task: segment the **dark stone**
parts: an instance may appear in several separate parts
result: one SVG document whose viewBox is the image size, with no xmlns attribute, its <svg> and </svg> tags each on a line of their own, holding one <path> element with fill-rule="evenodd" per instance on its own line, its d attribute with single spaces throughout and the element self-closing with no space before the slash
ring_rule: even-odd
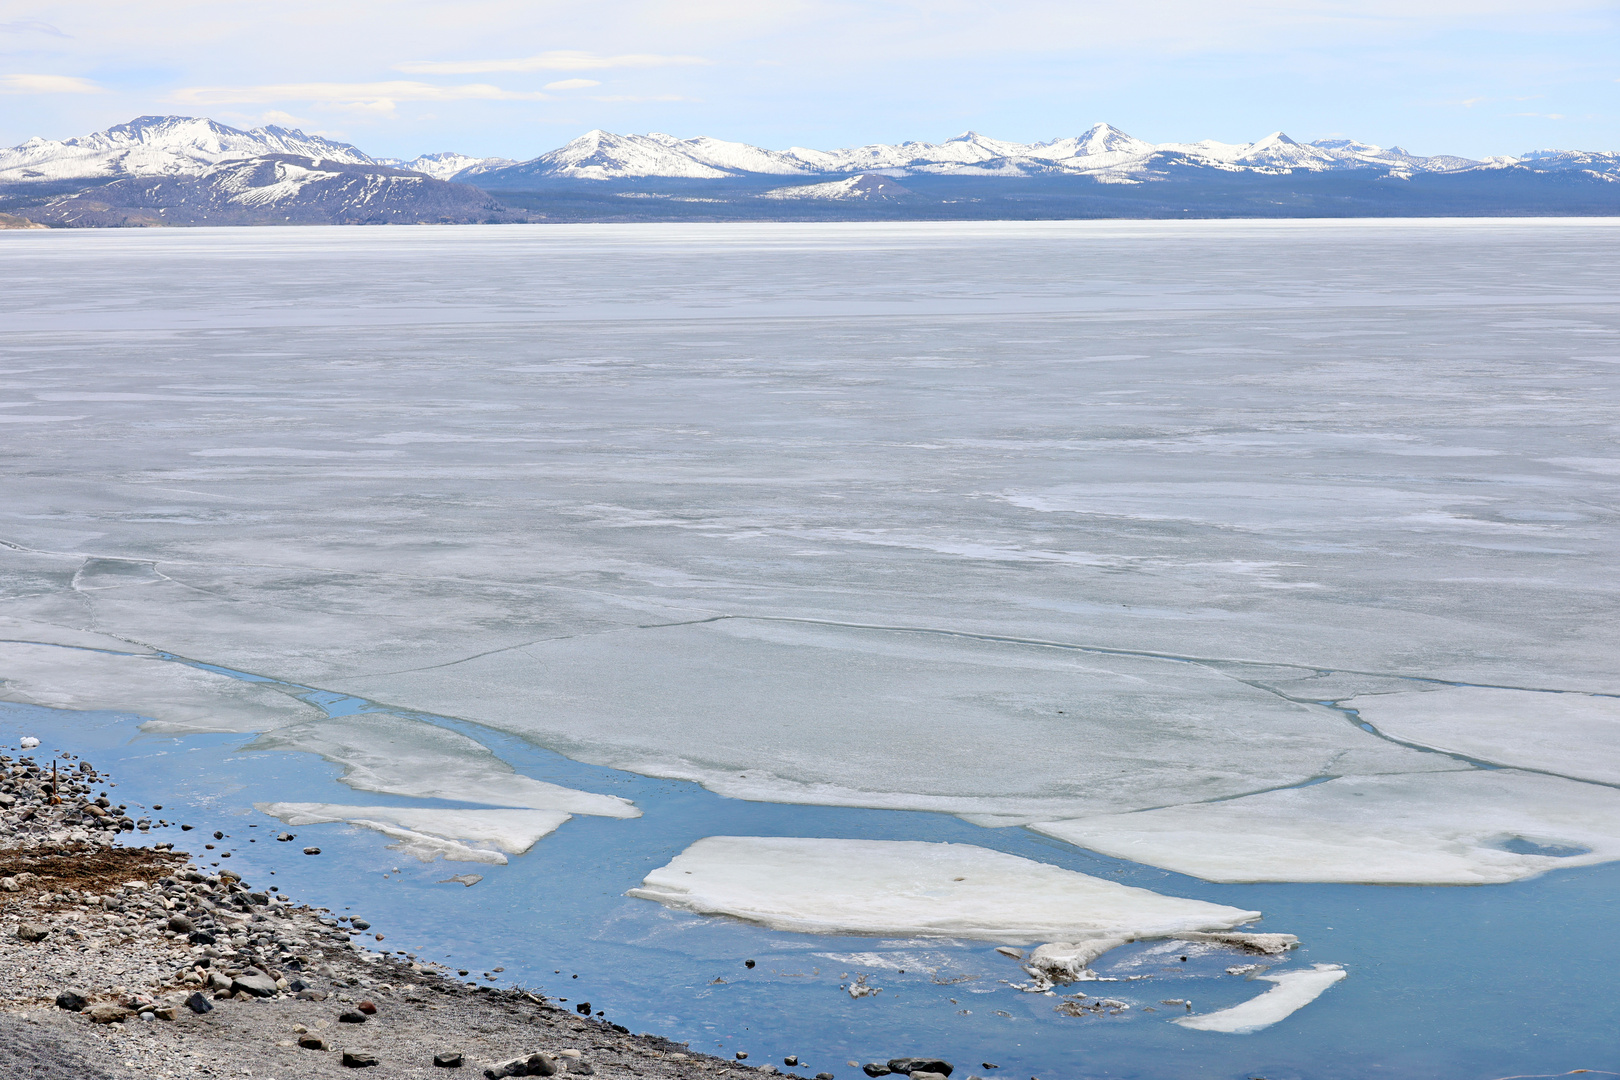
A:
<svg viewBox="0 0 1620 1080">
<path fill-rule="evenodd" d="M 825 1072 L 816 1074 L 815 1080 L 835 1080 L 834 1074 Z"/>
<path fill-rule="evenodd" d="M 749 969 L 753 969 L 756 965 L 756 961 L 749 959 L 745 961 L 745 967 Z"/>
<path fill-rule="evenodd" d="M 298 1046 L 306 1050 L 323 1051 L 330 1051 L 330 1046 L 324 1038 L 314 1034 L 305 1034 L 298 1039 Z"/>
<path fill-rule="evenodd" d="M 188 932 L 188 942 L 195 945 L 213 945 L 216 941 L 214 934 L 205 930 L 198 929 Z"/>
<path fill-rule="evenodd" d="M 587 1001 L 576 1004 L 576 1012 L 582 1015 L 589 1015 L 592 1010 L 591 1003 Z"/>
<path fill-rule="evenodd" d="M 307 855 L 319 855 L 322 850 L 318 847 L 307 847 L 303 849 L 303 853 Z"/>
<path fill-rule="evenodd" d="M 234 993 L 246 993 L 255 997 L 271 997 L 278 993 L 279 989 L 274 980 L 264 973 L 251 970 L 233 978 L 230 989 Z"/>
<path fill-rule="evenodd" d="M 497 1064 L 491 1068 L 485 1070 L 485 1076 L 494 1080 L 507 1077 L 536 1076 L 555 1076 L 561 1069 L 556 1060 L 549 1055 L 538 1053 L 525 1057 L 521 1057 Z"/>
<path fill-rule="evenodd" d="M 366 1022 L 367 1018 L 365 1014 L 356 1010 L 346 1010 L 339 1015 L 338 1020 L 341 1023 L 345 1023 L 358 1024 Z"/>
<path fill-rule="evenodd" d="M 460 1068 L 463 1064 L 463 1054 L 459 1052 L 447 1052 L 434 1055 L 433 1066 L 443 1068 Z"/>
<path fill-rule="evenodd" d="M 190 935 L 195 929 L 195 925 L 190 918 L 182 914 L 177 914 L 170 917 L 167 924 L 169 930 L 175 933 Z"/>
<path fill-rule="evenodd" d="M 925 1072 L 936 1073 L 948 1077 L 953 1070 L 953 1066 L 949 1063 L 939 1059 L 913 1058 L 890 1059 L 888 1065 L 890 1072 L 910 1074 L 914 1072 Z"/>
<path fill-rule="evenodd" d="M 200 992 L 193 992 L 185 1001 L 186 1007 L 196 1014 L 205 1014 L 213 1009 L 212 1003 Z"/>
<path fill-rule="evenodd" d="M 583 1076 L 590 1076 L 595 1075 L 595 1071 L 592 1065 L 588 1062 L 582 1061 L 576 1061 L 568 1065 L 569 1074 Z"/>
<path fill-rule="evenodd" d="M 342 1056 L 342 1063 L 345 1067 L 354 1068 L 374 1067 L 380 1063 L 376 1057 L 370 1053 L 345 1051 Z"/>
<path fill-rule="evenodd" d="M 262 906 L 270 903 L 270 897 L 267 893 L 261 892 L 253 892 L 248 895 L 249 901 L 253 904 Z"/>
<path fill-rule="evenodd" d="M 326 990 L 305 987 L 307 988 L 296 992 L 296 997 L 300 1000 L 313 1001 L 318 1002 L 326 1000 L 328 995 Z"/>
<path fill-rule="evenodd" d="M 368 1015 L 374 1015 L 377 1011 L 377 1006 L 372 1002 L 368 1000 L 363 1000 L 355 1006 L 359 1011 Z"/>
<path fill-rule="evenodd" d="M 799 1064 L 797 1056 L 790 1055 L 783 1058 L 784 1065 L 791 1067 L 795 1067 Z"/>
<path fill-rule="evenodd" d="M 78 1012 L 84 1009 L 88 1003 L 88 999 L 81 992 L 71 989 L 65 989 L 56 996 L 55 1003 L 58 1007 L 69 1011 Z"/>
<path fill-rule="evenodd" d="M 890 1074 L 891 1070 L 885 1065 L 878 1063 L 868 1063 L 862 1067 L 865 1074 L 869 1077 L 877 1077 Z"/>
<path fill-rule="evenodd" d="M 367 921 L 363 919 L 351 919 L 351 926 L 356 929 L 364 931 L 370 928 L 371 924 Z"/>
<path fill-rule="evenodd" d="M 276 837 L 277 840 L 281 842 L 288 842 L 293 840 L 296 838 L 294 834 L 283 832 Z"/>
</svg>

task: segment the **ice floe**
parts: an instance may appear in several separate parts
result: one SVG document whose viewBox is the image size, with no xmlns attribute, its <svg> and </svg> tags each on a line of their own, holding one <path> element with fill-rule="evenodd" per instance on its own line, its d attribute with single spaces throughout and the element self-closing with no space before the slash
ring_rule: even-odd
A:
<svg viewBox="0 0 1620 1080">
<path fill-rule="evenodd" d="M 555 785 L 522 775 L 473 738 L 426 722 L 379 712 L 342 716 L 264 733 L 249 746 L 249 750 L 310 752 L 344 766 L 343 782 L 356 789 L 387 794 L 620 818 L 636 818 L 641 812 L 628 800 Z"/>
<path fill-rule="evenodd" d="M 441 855 L 452 861 L 477 861 L 500 865 L 507 863 L 506 854 L 521 854 L 571 818 L 569 813 L 551 810 L 517 809 L 449 809 L 280 802 L 255 804 L 255 808 L 292 826 L 340 821 L 375 830 L 399 842 L 392 846 L 427 861 Z"/>
<path fill-rule="evenodd" d="M 1555 693 L 1479 687 L 1453 687 L 1423 692 L 1358 696 L 1343 703 L 1357 710 L 1361 718 L 1391 737 L 1501 765 L 1515 766 L 1612 784 L 1620 784 L 1620 698 L 1579 693 Z"/>
<path fill-rule="evenodd" d="M 133 712 L 152 717 L 142 728 L 150 732 L 186 734 L 200 732 L 253 732 L 302 722 L 321 716 L 321 711 L 267 684 L 246 681 L 146 654 L 129 654 L 29 642 L 0 642 L 0 699 L 65 709 Z"/>
<path fill-rule="evenodd" d="M 1405 776 L 1352 777 L 1213 803 L 1173 806 L 1149 811 L 1040 823 L 1034 829 L 1085 848 L 1216 882 L 1300 881 L 1399 884 L 1483 884 L 1525 879 L 1555 868 L 1620 860 L 1620 791 L 1604 786 L 1509 770 L 1470 770 Z"/>
<path fill-rule="evenodd" d="M 1172 1022 L 1191 1029 L 1236 1034 L 1249 1034 L 1273 1025 L 1313 1001 L 1347 974 L 1340 965 L 1316 964 L 1313 969 L 1257 976 L 1257 980 L 1275 983 L 1273 988 L 1236 1006 L 1212 1013 L 1176 1018 Z"/>
<path fill-rule="evenodd" d="M 733 916 L 781 930 L 833 934 L 933 935 L 1021 944 L 1047 941 L 1160 937 L 1188 931 L 1229 929 L 1260 917 L 1257 912 L 1151 892 L 970 844 L 785 837 L 714 836 L 697 841 L 627 894 L 698 914 Z"/>
</svg>

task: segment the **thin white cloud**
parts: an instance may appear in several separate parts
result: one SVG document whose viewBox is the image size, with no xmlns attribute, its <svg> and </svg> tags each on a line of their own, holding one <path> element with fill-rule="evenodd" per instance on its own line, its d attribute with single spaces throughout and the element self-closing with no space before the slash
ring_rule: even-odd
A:
<svg viewBox="0 0 1620 1080">
<path fill-rule="evenodd" d="M 391 113 L 395 103 L 402 101 L 551 100 L 545 93 L 509 91 L 489 84 L 444 86 L 412 81 L 390 81 L 371 83 L 303 83 L 236 86 L 191 87 L 178 90 L 171 99 L 179 104 L 205 106 L 221 104 L 263 104 L 295 101 L 331 107 Z"/>
<path fill-rule="evenodd" d="M 51 24 L 37 20 L 18 20 L 0 24 L 0 33 L 37 33 L 55 37 L 66 38 L 70 36 Z"/>
<path fill-rule="evenodd" d="M 0 76 L 0 93 L 13 94 L 93 94 L 103 92 L 103 88 L 91 81 L 80 77 L 42 74 L 11 74 Z"/>
<path fill-rule="evenodd" d="M 557 81 L 545 84 L 545 90 L 561 90 L 580 89 L 594 87 L 601 85 L 600 81 L 588 79 L 577 78 Z"/>
<path fill-rule="evenodd" d="M 706 65 L 712 62 L 699 56 L 680 55 L 629 54 L 605 56 L 583 51 L 559 50 L 524 58 L 463 61 L 413 61 L 396 65 L 396 70 L 417 74 L 461 74 L 524 73 L 542 71 L 579 71 L 618 68 L 646 68 L 672 66 Z"/>
</svg>

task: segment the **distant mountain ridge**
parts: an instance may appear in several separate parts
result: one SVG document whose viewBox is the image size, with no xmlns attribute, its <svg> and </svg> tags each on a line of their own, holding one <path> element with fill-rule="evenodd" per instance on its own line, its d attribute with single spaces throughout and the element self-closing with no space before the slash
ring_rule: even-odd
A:
<svg viewBox="0 0 1620 1080">
<path fill-rule="evenodd" d="M 1102 122 L 1075 136 L 1028 144 L 999 140 L 971 131 L 939 143 L 914 141 L 822 151 L 803 147 L 775 150 L 705 136 L 685 139 L 662 133 L 620 135 L 597 129 L 524 162 L 438 151 L 412 159 L 374 158 L 351 144 L 275 125 L 240 130 L 203 117 L 143 116 L 100 132 L 60 141 L 37 138 L 0 152 L 0 209 L 12 226 L 36 222 L 61 227 L 563 221 L 957 220 L 1116 218 L 1620 215 L 1620 154 L 1552 149 L 1479 160 L 1450 155 L 1422 156 L 1343 137 L 1302 144 L 1279 131 L 1250 143 L 1150 143 Z"/>
<path fill-rule="evenodd" d="M 504 209 L 483 190 L 369 162 L 355 163 L 286 154 L 270 154 L 211 165 L 200 174 L 129 177 L 52 200 L 29 215 L 42 224 L 78 227 L 299 224 L 306 225 L 459 223 L 501 220 Z"/>
<path fill-rule="evenodd" d="M 36 138 L 0 152 L 0 182 L 56 181 L 60 180 L 198 175 L 213 165 L 271 154 L 291 154 L 347 164 L 376 164 L 372 158 L 353 146 L 274 125 L 241 131 L 208 119 L 172 116 L 143 116 L 100 132 L 62 141 Z"/>
<path fill-rule="evenodd" d="M 1475 160 L 1452 155 L 1422 156 L 1348 139 L 1300 143 L 1279 131 L 1248 145 L 1210 141 L 1152 144 L 1101 122 L 1079 136 L 1028 144 L 996 140 L 971 131 L 941 143 L 874 144 L 831 151 L 794 147 L 782 152 L 706 137 L 685 140 L 663 134 L 621 135 L 595 130 L 532 160 L 500 167 L 481 166 L 478 173 L 482 186 L 515 188 L 539 180 L 712 179 L 798 175 L 808 177 L 876 172 L 894 177 L 917 175 L 1000 177 L 1085 176 L 1104 183 L 1145 183 L 1200 169 L 1268 175 L 1354 170 L 1396 177 L 1519 167 L 1536 171 L 1581 170 L 1606 179 L 1620 180 L 1620 154 L 1576 151 L 1539 151 L 1524 156 Z"/>
<path fill-rule="evenodd" d="M 1149 143 L 1102 122 L 1078 136 L 1025 144 L 994 139 L 971 131 L 937 144 L 917 141 L 824 151 L 795 146 L 782 152 L 709 137 L 683 139 L 660 133 L 620 135 L 596 129 L 525 162 L 448 152 L 425 154 L 411 160 L 371 157 L 353 145 L 272 125 L 242 131 L 202 117 L 144 116 L 101 132 L 61 141 L 37 138 L 0 152 L 0 183 L 114 179 L 147 176 L 199 176 L 214 165 L 274 154 L 290 154 L 345 164 L 387 166 L 485 187 L 515 189 L 541 181 L 678 180 L 803 177 L 808 181 L 859 174 L 1026 178 L 1048 176 L 1088 177 L 1101 183 L 1134 184 L 1179 177 L 1196 170 L 1277 175 L 1355 170 L 1394 178 L 1516 168 L 1539 172 L 1572 171 L 1620 182 L 1620 154 L 1591 151 L 1538 150 L 1521 156 L 1477 160 L 1451 155 L 1422 156 L 1341 137 L 1301 144 L 1279 131 L 1251 143 Z"/>
</svg>

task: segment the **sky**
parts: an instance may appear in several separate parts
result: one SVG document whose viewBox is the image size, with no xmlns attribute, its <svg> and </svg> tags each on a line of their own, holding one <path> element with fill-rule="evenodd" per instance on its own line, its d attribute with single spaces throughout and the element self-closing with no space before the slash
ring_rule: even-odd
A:
<svg viewBox="0 0 1620 1080">
<path fill-rule="evenodd" d="M 282 0 L 274 4 L 208 0 L 0 0 L 0 145 L 83 134 L 146 114 L 204 115 L 241 128 L 270 122 L 350 141 L 377 157 L 444 151 L 527 159 L 592 129 L 713 136 L 777 149 L 945 139 L 971 129 L 999 139 L 1034 141 L 1074 135 L 1103 120 L 1147 141 L 1253 141 L 1279 129 L 1300 140 L 1347 136 L 1411 151 L 1480 157 L 1549 148 L 1620 151 L 1620 0 L 1132 0 L 684 0 L 471 0 L 449 3 Z"/>
</svg>

